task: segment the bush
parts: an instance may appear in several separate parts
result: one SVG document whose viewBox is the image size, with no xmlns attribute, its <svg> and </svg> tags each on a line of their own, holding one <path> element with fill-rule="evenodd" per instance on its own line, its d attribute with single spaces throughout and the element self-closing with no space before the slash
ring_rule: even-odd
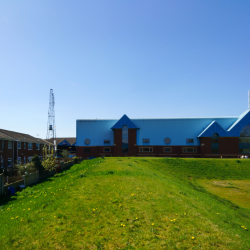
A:
<svg viewBox="0 0 250 250">
<path fill-rule="evenodd" d="M 41 163 L 43 167 L 47 170 L 51 170 L 55 168 L 55 162 L 54 149 L 53 147 L 49 148 L 48 149 L 46 145 L 45 145 L 43 149 L 43 159 L 42 163 Z"/>
<path fill-rule="evenodd" d="M 34 163 L 34 167 L 37 168 L 35 169 L 39 171 L 39 173 L 43 172 L 45 170 L 44 167 L 43 167 L 40 159 L 39 156 L 35 155 L 32 159 L 31 162 Z"/>
<path fill-rule="evenodd" d="M 18 175 L 23 175 L 31 173 L 36 171 L 37 170 L 33 162 L 30 162 L 28 163 L 24 165 L 25 164 L 16 165 L 15 167 L 18 171 Z"/>
<path fill-rule="evenodd" d="M 61 153 L 61 155 L 65 158 L 69 158 L 70 154 L 71 153 L 67 150 L 63 150 Z"/>
<path fill-rule="evenodd" d="M 73 163 L 76 164 L 80 163 L 80 161 L 79 157 L 75 157 L 77 156 L 73 157 Z"/>
</svg>

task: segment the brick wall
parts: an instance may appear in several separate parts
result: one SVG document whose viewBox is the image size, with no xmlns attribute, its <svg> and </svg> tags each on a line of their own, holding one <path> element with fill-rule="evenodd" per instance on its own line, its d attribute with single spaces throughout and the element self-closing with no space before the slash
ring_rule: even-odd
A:
<svg viewBox="0 0 250 250">
<path fill-rule="evenodd" d="M 38 150 L 36 150 L 36 143 L 32 143 L 32 148 L 30 151 L 28 148 L 28 144 L 26 141 L 26 149 L 24 149 L 24 142 L 21 142 L 21 149 L 17 149 L 18 144 L 17 141 L 12 142 L 12 147 L 10 150 L 8 147 L 8 142 L 7 140 L 3 140 L 4 142 L 4 148 L 2 148 L 2 140 L 0 140 L 0 147 L 1 145 L 0 152 L 0 158 L 2 157 L 4 161 L 4 167 L 7 167 L 8 165 L 8 158 L 12 158 L 12 164 L 14 159 L 14 164 L 16 164 L 17 158 L 17 157 L 21 157 L 21 162 L 25 161 L 24 160 L 24 157 L 26 157 L 26 163 L 28 159 L 28 157 L 32 157 L 35 155 L 42 156 L 42 152 L 43 144 L 40 144 L 40 149 Z"/>
<path fill-rule="evenodd" d="M 205 137 L 200 139 L 201 147 L 200 145 L 201 153 L 201 157 L 205 157 L 205 158 L 209 157 L 218 158 L 222 156 L 223 157 L 238 157 L 239 153 L 239 138 L 237 137 L 219 137 L 219 153 L 215 154 L 212 154 L 211 145 L 211 138 L 207 137 Z"/>
</svg>

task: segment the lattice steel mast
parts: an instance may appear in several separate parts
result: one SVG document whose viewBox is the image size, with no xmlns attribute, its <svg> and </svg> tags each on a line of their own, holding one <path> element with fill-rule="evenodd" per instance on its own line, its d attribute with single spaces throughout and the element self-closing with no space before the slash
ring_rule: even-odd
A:
<svg viewBox="0 0 250 250">
<path fill-rule="evenodd" d="M 49 105 L 48 116 L 47 130 L 47 134 L 46 139 L 54 138 L 54 142 L 55 140 L 56 133 L 55 128 L 56 130 L 55 123 L 55 112 L 54 108 L 55 104 L 55 100 L 54 96 L 53 89 L 50 89 Z"/>
</svg>

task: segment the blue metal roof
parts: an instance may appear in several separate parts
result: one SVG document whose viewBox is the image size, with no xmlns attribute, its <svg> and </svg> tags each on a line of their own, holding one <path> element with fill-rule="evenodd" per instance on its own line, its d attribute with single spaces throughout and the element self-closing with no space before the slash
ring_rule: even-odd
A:
<svg viewBox="0 0 250 250">
<path fill-rule="evenodd" d="M 245 126 L 250 124 L 250 110 L 245 111 L 242 115 L 241 114 L 235 123 L 228 129 L 228 131 L 231 137 L 232 136 L 236 136 L 236 137 L 240 136 L 240 131 L 241 131 L 244 126 L 245 128 Z"/>
<path fill-rule="evenodd" d="M 171 143 L 167 145 L 200 145 L 198 136 L 199 137 L 211 136 L 213 132 L 219 133 L 220 136 L 232 136 L 240 133 L 238 128 L 231 129 L 233 124 L 238 120 L 238 117 L 214 118 L 192 118 L 146 119 L 130 119 L 126 116 L 124 116 L 119 120 L 77 120 L 76 146 L 105 146 L 108 144 L 104 144 L 104 140 L 110 140 L 110 145 L 114 145 L 114 133 L 112 129 L 120 128 L 124 125 L 126 125 L 130 128 L 141 128 L 137 130 L 137 145 L 165 145 L 164 140 L 167 136 L 171 139 Z M 250 114 L 248 111 L 246 120 L 246 115 L 242 117 L 239 123 L 240 127 L 250 124 Z M 90 144 L 86 145 L 84 142 L 86 138 L 90 140 Z M 187 143 L 185 139 L 193 139 L 193 143 Z M 149 143 L 143 143 L 143 139 L 149 139 Z M 228 132 L 228 128 L 233 130 Z"/>
<path fill-rule="evenodd" d="M 211 137 L 214 133 L 218 133 L 220 137 L 227 137 L 228 135 L 226 130 L 225 132 L 225 129 L 220 126 L 221 125 L 217 123 L 219 122 L 214 121 L 197 137 Z"/>
<path fill-rule="evenodd" d="M 169 145 L 196 145 L 196 146 L 200 145 L 199 139 L 198 137 L 205 128 L 207 127 L 215 120 L 220 124 L 222 128 L 228 128 L 231 124 L 237 120 L 237 118 L 183 118 L 179 119 L 130 119 L 140 126 L 140 130 L 137 131 L 137 145 L 162 145 L 160 146 Z M 168 136 L 171 140 L 171 144 L 165 144 L 164 139 Z M 142 139 L 146 139 L 150 139 L 150 143 L 144 144 Z M 185 139 L 193 139 L 193 143 L 187 143 Z"/>
<path fill-rule="evenodd" d="M 139 129 L 139 127 L 132 122 L 127 116 L 127 115 L 124 114 L 122 118 L 119 118 L 121 119 L 117 121 L 117 123 L 110 129 L 120 129 L 125 125 L 130 129 Z"/>
<path fill-rule="evenodd" d="M 76 146 L 103 146 L 108 144 L 104 144 L 104 140 L 110 140 L 110 144 L 107 145 L 113 145 L 114 143 L 114 133 L 112 129 L 110 128 L 118 121 L 116 120 L 99 120 L 95 119 L 97 120 L 77 120 L 76 123 Z M 91 144 L 87 145 L 84 143 L 85 139 L 89 139 Z"/>
<path fill-rule="evenodd" d="M 60 146 L 58 145 L 62 146 L 71 146 L 71 145 L 66 139 L 64 140 L 57 145 Z"/>
</svg>

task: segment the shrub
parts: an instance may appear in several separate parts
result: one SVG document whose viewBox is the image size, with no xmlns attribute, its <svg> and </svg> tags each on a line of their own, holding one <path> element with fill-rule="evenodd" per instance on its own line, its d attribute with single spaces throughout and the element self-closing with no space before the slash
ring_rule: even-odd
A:
<svg viewBox="0 0 250 250">
<path fill-rule="evenodd" d="M 32 159 L 31 162 L 34 163 L 34 167 L 35 167 L 37 171 L 38 169 L 39 173 L 40 173 L 44 171 L 44 167 L 43 167 L 40 159 L 39 156 L 35 155 Z"/>
<path fill-rule="evenodd" d="M 42 166 L 47 170 L 51 170 L 55 168 L 55 158 L 54 151 L 53 147 L 52 147 L 48 149 L 46 145 L 45 145 L 43 149 L 43 157 Z"/>
<path fill-rule="evenodd" d="M 73 157 L 73 163 L 75 164 L 80 163 L 80 161 L 79 157 L 75 157 L 77 156 Z"/>
<path fill-rule="evenodd" d="M 69 158 L 70 154 L 71 153 L 67 150 L 63 150 L 61 153 L 61 155 L 65 158 Z"/>
<path fill-rule="evenodd" d="M 30 163 L 17 165 L 14 167 L 17 169 L 18 175 L 23 175 L 31 173 L 36 171 L 37 170 L 34 163 L 32 162 L 28 162 Z"/>
</svg>

